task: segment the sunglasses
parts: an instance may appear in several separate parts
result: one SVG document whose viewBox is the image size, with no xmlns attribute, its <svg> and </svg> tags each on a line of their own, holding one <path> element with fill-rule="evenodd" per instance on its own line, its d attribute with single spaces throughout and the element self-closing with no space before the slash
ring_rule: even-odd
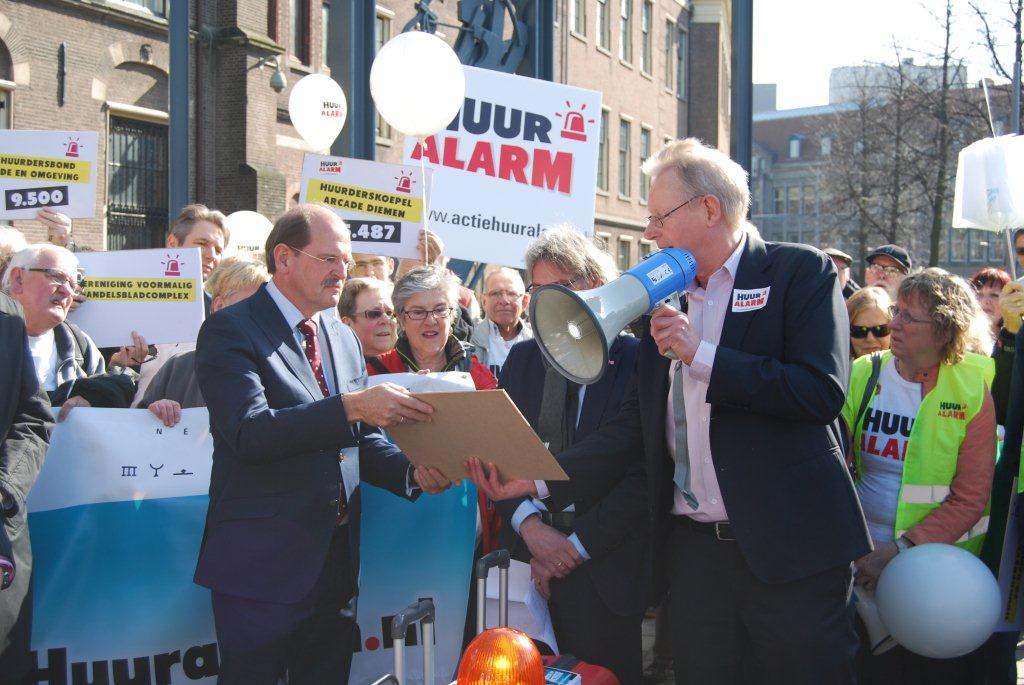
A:
<svg viewBox="0 0 1024 685">
<path fill-rule="evenodd" d="M 375 321 L 385 317 L 388 319 L 394 319 L 395 315 L 394 311 L 387 309 L 369 309 L 356 314 L 358 316 L 362 316 L 369 321 Z"/>
<path fill-rule="evenodd" d="M 1016 254 L 1020 256 L 1024 256 L 1024 247 L 1016 247 L 1015 250 Z"/>
<path fill-rule="evenodd" d="M 870 332 L 876 338 L 886 337 L 890 335 L 890 328 L 888 324 L 883 324 L 875 326 L 864 326 L 850 325 L 850 334 L 852 338 L 861 339 L 866 338 Z"/>
</svg>

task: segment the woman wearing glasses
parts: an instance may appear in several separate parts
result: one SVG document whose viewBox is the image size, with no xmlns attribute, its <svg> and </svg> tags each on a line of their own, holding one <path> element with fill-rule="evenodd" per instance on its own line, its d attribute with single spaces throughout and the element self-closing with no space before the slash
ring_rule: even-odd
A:
<svg viewBox="0 0 1024 685">
<path fill-rule="evenodd" d="M 968 351 L 976 345 L 972 324 L 981 311 L 967 282 L 940 269 L 930 268 L 904 279 L 891 312 L 891 350 L 860 358 L 854 363 L 843 418 L 853 431 L 851 446 L 858 473 L 857 489 L 875 550 L 856 561 L 856 584 L 873 591 L 885 566 L 902 550 L 923 543 L 955 544 L 978 555 L 988 527 L 987 509 L 995 464 L 996 442 L 995 410 L 989 388 L 993 371 L 991 358 Z M 933 661 L 898 647 L 877 657 L 862 649 L 859 683 L 968 683 L 969 657 Z"/>
<path fill-rule="evenodd" d="M 888 350 L 890 346 L 890 325 L 891 317 L 889 310 L 892 303 L 888 294 L 882 287 L 868 286 L 854 293 L 846 302 L 850 321 L 850 336 L 851 356 L 855 359 L 871 353 Z"/>
<path fill-rule="evenodd" d="M 338 305 L 341 321 L 351 328 L 361 343 L 367 366 L 371 373 L 389 373 L 388 369 L 376 358 L 394 349 L 397 336 L 397 325 L 391 297 L 393 286 L 390 282 L 371 278 L 349 278 L 345 283 Z"/>
</svg>

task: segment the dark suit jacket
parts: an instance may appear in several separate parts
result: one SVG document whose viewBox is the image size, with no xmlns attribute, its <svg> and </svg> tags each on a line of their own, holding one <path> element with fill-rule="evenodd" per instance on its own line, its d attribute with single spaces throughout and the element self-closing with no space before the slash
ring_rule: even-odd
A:
<svg viewBox="0 0 1024 685">
<path fill-rule="evenodd" d="M 42 466 L 53 421 L 45 391 L 40 388 L 33 360 L 28 350 L 24 323 L 19 305 L 5 294 L 0 293 L 0 494 L 4 503 L 0 510 L 0 528 L 8 539 L 16 570 L 15 580 L 11 587 L 0 593 L 0 654 L 6 649 L 9 634 L 22 611 L 22 604 L 26 596 L 31 568 L 31 551 L 26 524 L 26 499 Z"/>
<path fill-rule="evenodd" d="M 589 575 L 602 599 L 611 611 L 620 615 L 635 615 L 648 607 L 646 562 L 647 532 L 647 505 L 644 499 L 623 498 L 617 486 L 622 474 L 616 467 L 610 477 L 601 471 L 607 465 L 599 462 L 581 476 L 573 530 L 591 558 L 577 572 Z M 617 415 L 634 369 L 639 341 L 631 336 L 618 336 L 609 350 L 609 364 L 601 379 L 587 387 L 573 442 L 581 441 Z M 545 372 L 541 353 L 536 340 L 527 340 L 513 346 L 503 367 L 499 386 L 504 388 L 531 426 L 536 429 L 539 424 Z M 515 511 L 524 500 L 516 499 L 497 503 L 504 522 L 501 539 L 503 546 L 511 550 L 518 559 L 529 560 L 529 552 L 524 542 L 513 531 L 510 522 Z"/>
<path fill-rule="evenodd" d="M 323 399 L 308 362 L 281 313 L 264 286 L 251 297 L 211 316 L 202 326 L 197 340 L 196 371 L 209 413 L 214 446 L 209 505 L 204 538 L 195 576 L 195 582 L 225 594 L 266 602 L 295 603 L 307 595 L 322 570 L 336 518 L 340 483 L 339 450 L 358 447 L 359 475 L 365 480 L 404 497 L 410 463 L 397 447 L 387 442 L 377 428 L 349 422 L 338 394 Z M 320 346 L 329 345 L 339 390 L 347 392 L 364 388 L 367 378 L 361 349 L 352 331 L 328 311 L 321 313 Z M 357 488 L 349 499 L 352 579 L 358 576 L 359 497 Z"/>
<path fill-rule="evenodd" d="M 852 561 L 871 550 L 866 525 L 839 446 L 837 418 L 843 405 L 849 374 L 846 310 L 832 262 L 819 251 L 799 246 L 767 243 L 748 233 L 735 280 L 735 290 L 771 288 L 764 307 L 753 311 L 727 311 L 706 397 L 711 407 L 710 443 L 717 476 L 738 545 L 753 573 L 764 582 L 781 583 L 803 578 Z M 665 542 L 671 522 L 673 464 L 665 439 L 669 360 L 660 355 L 648 332 L 640 344 L 634 385 L 619 415 L 582 443 L 559 456 L 559 461 L 574 479 L 567 483 L 548 483 L 559 507 L 580 498 L 579 474 L 586 474 L 594 461 L 602 459 L 629 473 L 622 487 L 638 498 L 648 497 L 654 549 L 655 592 L 665 589 Z"/>
</svg>

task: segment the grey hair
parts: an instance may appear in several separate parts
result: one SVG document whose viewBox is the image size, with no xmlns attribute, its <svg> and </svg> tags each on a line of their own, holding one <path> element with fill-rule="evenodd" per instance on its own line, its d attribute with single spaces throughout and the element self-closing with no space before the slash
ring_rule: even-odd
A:
<svg viewBox="0 0 1024 685">
<path fill-rule="evenodd" d="M 715 196 L 718 200 L 723 214 L 731 226 L 738 226 L 744 222 L 750 205 L 750 196 L 747 171 L 721 151 L 705 145 L 698 138 L 687 138 L 666 143 L 660 150 L 642 164 L 641 170 L 653 180 L 666 169 L 674 169 L 691 193 Z M 689 198 L 680 198 L 680 203 Z"/>
<path fill-rule="evenodd" d="M 422 266 L 413 269 L 406 273 L 395 285 L 392 297 L 396 313 L 402 313 L 408 300 L 417 293 L 436 290 L 444 293 L 450 307 L 457 307 L 459 303 L 459 288 L 461 284 L 460 280 L 443 266 Z"/>
<path fill-rule="evenodd" d="M 4 292 L 10 294 L 11 278 L 11 273 L 16 268 L 26 269 L 35 267 L 38 263 L 41 256 L 47 253 L 56 253 L 61 264 L 66 265 L 72 274 L 77 271 L 79 263 L 77 257 L 70 251 L 63 247 L 47 243 L 37 243 L 24 248 L 15 253 L 8 264 L 0 286 Z"/>
<path fill-rule="evenodd" d="M 543 260 L 576 278 L 582 277 L 599 285 L 607 283 L 616 278 L 619 272 L 612 257 L 603 249 L 596 244 L 598 238 L 592 241 L 579 231 L 569 224 L 562 224 L 546 230 L 528 246 L 525 257 L 527 274 L 532 278 L 533 270 L 537 262 Z"/>
<path fill-rule="evenodd" d="M 389 298 L 394 287 L 391 282 L 367 277 L 355 277 L 346 279 L 338 306 L 339 314 L 354 319 L 356 312 L 355 308 L 357 298 L 361 293 L 369 291 L 376 291 Z"/>
<path fill-rule="evenodd" d="M 486 293 L 488 281 L 496 274 L 503 274 L 508 276 L 520 284 L 525 287 L 522 276 L 518 270 L 509 267 L 501 266 L 487 270 L 484 279 L 484 288 Z"/>
<path fill-rule="evenodd" d="M 23 234 L 18 230 L 11 227 L 6 227 L 0 226 L 0 280 L 6 271 L 7 265 L 15 253 L 27 247 L 28 244 Z"/>
</svg>

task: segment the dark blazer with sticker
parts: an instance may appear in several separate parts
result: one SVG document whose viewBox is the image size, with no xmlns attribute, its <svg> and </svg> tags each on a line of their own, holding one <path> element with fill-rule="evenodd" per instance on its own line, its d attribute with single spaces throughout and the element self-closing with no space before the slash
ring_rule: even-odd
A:
<svg viewBox="0 0 1024 685">
<path fill-rule="evenodd" d="M 716 472 L 737 542 L 752 572 L 765 583 L 781 583 L 804 578 L 854 560 L 870 550 L 869 536 L 839 445 L 837 420 L 844 401 L 849 376 L 848 317 L 831 260 L 813 248 L 764 242 L 758 235 L 747 234 L 733 290 L 771 289 L 763 308 L 727 312 L 706 396 L 711 408 L 710 441 Z M 641 340 L 632 387 L 618 416 L 584 441 L 559 455 L 559 462 L 571 477 L 588 472 L 596 458 L 620 464 L 634 497 L 647 498 L 654 550 L 654 587 L 658 595 L 666 586 L 665 542 L 671 521 L 673 463 L 665 439 L 669 360 L 661 355 L 647 330 Z M 557 506 L 565 506 L 580 496 L 580 484 L 574 481 L 548 484 Z"/>
<path fill-rule="evenodd" d="M 323 398 L 309 364 L 280 310 L 263 285 L 254 295 L 211 316 L 203 324 L 197 340 L 196 367 L 200 389 L 208 407 L 214 446 L 209 509 L 194 581 L 221 593 L 264 602 L 295 603 L 308 594 L 322 570 L 335 525 L 341 479 L 340 452 L 348 447 L 345 481 L 354 487 L 361 479 L 405 497 L 409 465 L 407 458 L 374 427 L 348 422 L 339 394 Z M 365 388 L 367 377 L 361 348 L 353 332 L 328 311 L 321 312 L 320 345 L 329 344 L 337 386 L 343 393 Z M 351 578 L 358 578 L 359 491 L 355 489 L 348 501 Z"/>
</svg>

